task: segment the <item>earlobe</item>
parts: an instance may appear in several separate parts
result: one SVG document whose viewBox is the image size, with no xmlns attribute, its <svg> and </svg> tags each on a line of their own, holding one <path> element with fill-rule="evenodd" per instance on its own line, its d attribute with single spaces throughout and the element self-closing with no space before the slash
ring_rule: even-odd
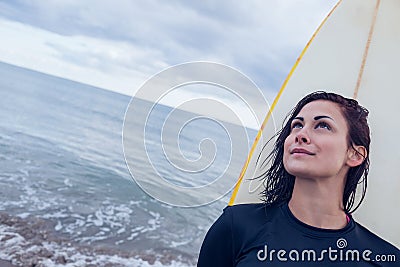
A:
<svg viewBox="0 0 400 267">
<path fill-rule="evenodd" d="M 365 147 L 363 146 L 354 146 L 354 145 L 350 148 L 349 149 L 349 153 L 347 163 L 347 165 L 351 167 L 355 167 L 361 164 L 367 156 L 367 151 Z"/>
</svg>

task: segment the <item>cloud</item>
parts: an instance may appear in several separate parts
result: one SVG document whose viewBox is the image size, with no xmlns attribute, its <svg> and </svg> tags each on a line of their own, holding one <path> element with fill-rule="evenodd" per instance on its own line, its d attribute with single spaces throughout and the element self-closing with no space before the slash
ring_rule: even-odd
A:
<svg viewBox="0 0 400 267">
<path fill-rule="evenodd" d="M 150 76 L 161 69 L 167 67 L 167 64 L 159 60 L 159 51 L 139 48 L 132 44 L 109 40 L 102 40 L 85 36 L 65 36 L 18 23 L 0 19 L 0 33 L 3 38 L 0 48 L 1 60 L 13 64 L 30 68 L 54 75 L 130 95 Z"/>
<path fill-rule="evenodd" d="M 270 100 L 275 96 L 266 95 L 247 77 L 238 71 L 225 65 L 208 62 L 193 62 L 195 63 L 177 65 L 166 70 L 158 74 L 145 83 L 136 94 L 137 98 L 146 99 L 154 103 L 159 103 L 217 119 L 236 123 L 240 120 L 246 122 L 247 126 L 258 129 L 268 109 Z"/>
<path fill-rule="evenodd" d="M 0 14 L 4 19 L 2 23 L 2 33 L 7 33 L 7 42 L 0 44 L 0 60 L 14 63 L 83 82 L 129 94 L 149 77 L 166 67 L 184 62 L 201 60 L 214 61 L 235 67 L 250 77 L 266 92 L 277 90 L 297 57 L 315 29 L 336 1 L 309 0 L 305 1 L 179 1 L 137 1 L 125 0 L 111 1 L 79 0 L 59 1 L 20 1 L 0 2 Z M 35 55 L 30 55 L 26 51 L 30 46 Z"/>
</svg>

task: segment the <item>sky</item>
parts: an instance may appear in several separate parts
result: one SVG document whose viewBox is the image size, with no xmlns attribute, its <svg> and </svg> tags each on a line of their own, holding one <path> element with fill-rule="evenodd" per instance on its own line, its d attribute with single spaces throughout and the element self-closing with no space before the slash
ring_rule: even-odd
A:
<svg viewBox="0 0 400 267">
<path fill-rule="evenodd" d="M 132 97 L 149 78 L 169 67 L 187 62 L 200 61 L 214 62 L 232 67 L 245 75 L 255 83 L 269 101 L 273 100 L 283 81 L 303 48 L 323 19 L 338 0 L 258 0 L 240 1 L 236 0 L 204 1 L 117 0 L 113 1 L 99 0 L 20 0 L 12 1 L 0 0 L 0 61 L 31 69 L 128 95 Z M 244 92 L 244 98 L 257 97 L 250 92 Z M 198 92 L 188 90 L 186 94 L 199 97 Z M 220 94 L 220 99 L 228 99 Z"/>
</svg>

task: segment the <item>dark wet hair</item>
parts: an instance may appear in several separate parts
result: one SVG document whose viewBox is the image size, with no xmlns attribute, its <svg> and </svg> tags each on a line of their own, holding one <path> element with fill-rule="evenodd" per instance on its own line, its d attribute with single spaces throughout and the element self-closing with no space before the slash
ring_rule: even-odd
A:
<svg viewBox="0 0 400 267">
<path fill-rule="evenodd" d="M 274 137 L 277 137 L 272 151 L 264 160 L 260 166 L 265 166 L 266 163 L 271 163 L 269 169 L 258 177 L 264 180 L 265 189 L 262 194 L 262 198 L 267 205 L 270 205 L 290 200 L 293 190 L 295 177 L 286 171 L 283 164 L 284 144 L 285 140 L 291 132 L 291 122 L 298 114 L 305 105 L 313 101 L 320 100 L 326 100 L 338 104 L 347 123 L 349 131 L 348 136 L 349 146 L 360 145 L 365 147 L 367 151 L 367 155 L 364 160 L 359 166 L 351 167 L 347 174 L 346 182 L 343 194 L 343 203 L 345 212 L 350 213 L 354 211 L 359 207 L 365 196 L 367 187 L 367 178 L 369 170 L 369 160 L 370 132 L 367 120 L 368 114 L 368 110 L 361 106 L 356 100 L 347 98 L 337 94 L 323 91 L 318 91 L 310 94 L 301 99 L 286 118 L 283 127 Z M 355 202 L 357 185 L 362 183 L 362 188 L 361 197 L 355 208 L 353 208 Z M 269 142 L 274 139 L 272 137 Z"/>
</svg>

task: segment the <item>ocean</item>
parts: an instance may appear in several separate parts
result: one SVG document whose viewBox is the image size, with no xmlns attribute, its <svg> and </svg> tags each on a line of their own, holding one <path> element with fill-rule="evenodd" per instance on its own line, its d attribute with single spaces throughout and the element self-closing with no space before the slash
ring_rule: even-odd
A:
<svg viewBox="0 0 400 267">
<path fill-rule="evenodd" d="M 149 171 L 140 164 L 131 173 L 126 164 L 122 139 L 125 112 L 131 100 L 128 96 L 4 63 L 0 63 L 0 226 L 0 258 L 19 266 L 195 266 L 199 250 L 205 234 L 212 223 L 221 213 L 229 198 L 229 193 L 213 203 L 196 207 L 177 207 L 159 200 L 142 189 L 131 174 L 138 175 L 143 180 L 156 181 Z M 218 149 L 218 156 L 205 154 L 215 166 L 212 172 L 199 173 L 192 179 L 171 166 L 171 160 L 159 155 L 160 144 L 156 145 L 151 158 L 153 165 L 162 173 L 171 178 L 170 182 L 183 186 L 202 186 L 213 181 L 219 175 L 229 176 L 233 184 L 239 176 L 238 172 L 224 173 L 227 164 L 233 164 L 240 170 L 247 154 L 244 150 L 240 161 L 230 161 L 231 152 L 225 131 L 218 131 L 214 123 L 200 121 L 180 131 L 180 150 L 190 161 L 199 156 L 199 143 L 206 137 L 211 138 Z M 149 134 L 148 145 L 159 140 L 168 143 L 176 137 L 165 134 L 160 140 L 160 128 L 171 108 L 158 104 L 155 109 L 157 116 L 149 120 L 146 130 Z M 149 155 L 139 150 L 132 155 L 134 161 L 139 163 L 148 159 Z M 249 148 L 256 134 L 256 130 L 246 129 L 250 141 L 244 147 Z M 178 111 L 176 116 L 184 118 L 188 112 Z M 172 194 L 162 189 L 158 188 L 159 194 Z M 241 126 L 231 126 L 239 132 L 243 130 Z M 129 138 L 141 138 L 133 132 Z M 153 104 L 143 100 L 143 105 Z"/>
</svg>

